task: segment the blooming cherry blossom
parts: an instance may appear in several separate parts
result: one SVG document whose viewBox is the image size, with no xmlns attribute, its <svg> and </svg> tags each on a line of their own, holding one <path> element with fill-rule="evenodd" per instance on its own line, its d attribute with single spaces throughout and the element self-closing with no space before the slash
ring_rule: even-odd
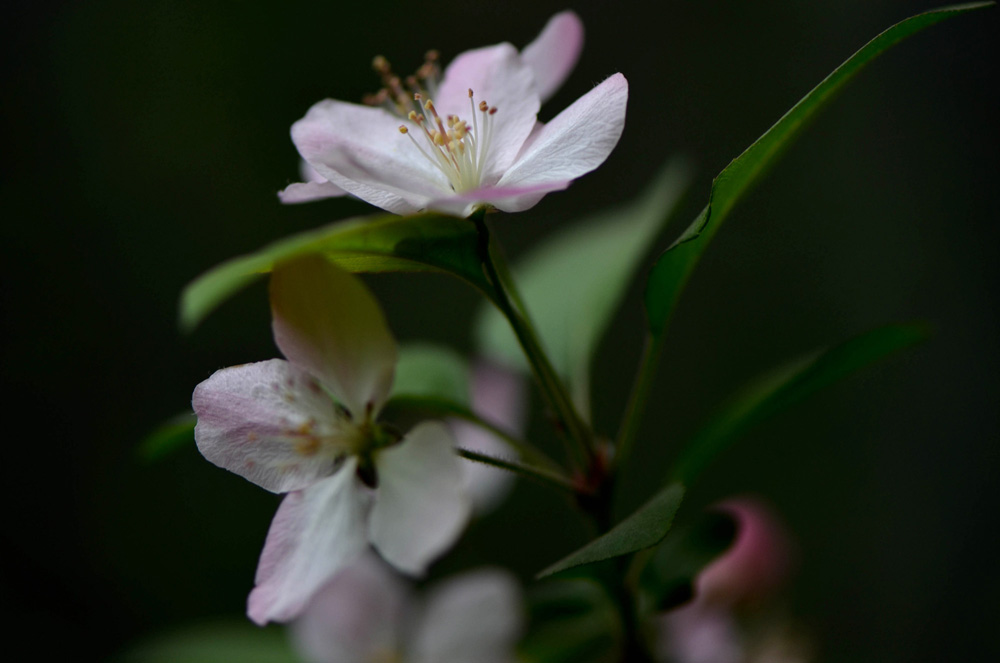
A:
<svg viewBox="0 0 1000 663">
<path fill-rule="evenodd" d="M 440 77 L 434 51 L 416 75 L 402 79 L 394 75 L 384 58 L 376 58 L 375 67 L 382 75 L 385 86 L 366 106 L 328 99 L 315 104 L 292 128 L 292 138 L 303 159 L 316 174 L 310 181 L 291 185 L 279 195 L 284 202 L 301 202 L 348 193 L 393 213 L 408 214 L 428 209 L 465 217 L 484 205 L 512 213 L 533 207 L 547 193 L 566 188 L 571 181 L 593 170 L 606 160 L 623 131 L 628 87 L 622 74 L 613 74 L 545 124 L 536 119 L 542 102 L 552 95 L 574 67 L 582 45 L 583 28 L 578 15 L 568 11 L 553 16 L 537 39 L 520 52 L 507 42 L 466 52 L 455 58 Z"/>
<path fill-rule="evenodd" d="M 339 573 L 315 597 L 292 627 L 293 641 L 309 663 L 366 663 L 388 661 L 401 663 L 512 663 L 515 659 L 514 648 L 522 626 L 520 591 L 516 581 L 506 572 L 490 569 L 467 572 L 436 584 L 424 596 L 416 597 L 406 583 L 374 558 L 366 556 Z"/>
<path fill-rule="evenodd" d="M 397 349 L 378 304 L 359 280 L 320 258 L 313 257 L 276 267 L 270 280 L 274 339 L 287 360 L 276 359 L 219 370 L 195 389 L 192 403 L 198 418 L 194 436 L 204 457 L 272 492 L 287 493 L 274 518 L 257 568 L 256 585 L 248 600 L 248 615 L 258 623 L 293 618 L 324 583 L 367 550 L 369 541 L 397 570 L 421 575 L 431 561 L 454 542 L 468 518 L 470 507 L 450 432 L 443 423 L 422 422 L 402 437 L 376 420 L 392 384 Z"/>
</svg>

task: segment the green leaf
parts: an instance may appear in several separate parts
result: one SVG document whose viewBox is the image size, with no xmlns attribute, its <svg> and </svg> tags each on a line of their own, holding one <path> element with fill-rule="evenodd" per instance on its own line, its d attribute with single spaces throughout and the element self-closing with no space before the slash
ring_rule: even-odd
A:
<svg viewBox="0 0 1000 663">
<path fill-rule="evenodd" d="M 270 270 L 278 262 L 309 254 L 320 254 L 350 272 L 434 271 L 451 273 L 489 294 L 491 289 L 484 277 L 476 250 L 478 237 L 475 225 L 464 219 L 427 214 L 407 217 L 388 215 L 348 219 L 323 228 L 298 234 L 273 243 L 253 253 L 235 258 L 221 264 L 194 280 L 182 292 L 180 317 L 182 329 L 189 331 L 195 327 L 222 302 Z"/>
<path fill-rule="evenodd" d="M 591 356 L 626 293 L 635 273 L 681 197 L 689 179 L 687 166 L 675 159 L 664 167 L 641 196 L 629 204 L 604 211 L 555 234 L 531 251 L 512 271 L 521 298 L 555 369 L 568 382 L 576 407 L 583 412 L 589 411 L 589 375 Z M 522 351 L 508 324 L 496 308 L 487 304 L 482 308 L 476 324 L 476 336 L 480 350 L 486 355 L 505 364 L 527 370 Z"/>
<path fill-rule="evenodd" d="M 587 579 L 561 579 L 544 583 L 534 588 L 528 596 L 529 628 L 519 648 L 519 661 L 526 663 L 613 663 L 619 660 L 622 626 L 616 607 L 598 583 Z"/>
<path fill-rule="evenodd" d="M 639 576 L 645 608 L 650 611 L 659 612 L 671 609 L 685 603 L 693 597 L 693 582 L 700 572 L 731 546 L 737 533 L 735 521 L 731 515 L 719 512 L 707 514 L 696 522 L 684 528 L 675 528 L 655 550 Z"/>
<path fill-rule="evenodd" d="M 925 325 L 889 325 L 859 336 L 829 350 L 816 352 L 794 361 L 751 382 L 726 404 L 691 440 L 676 463 L 671 479 L 689 485 L 717 455 L 726 449 L 732 441 L 756 424 L 793 405 L 823 388 L 892 353 L 926 339 L 929 334 Z"/>
<path fill-rule="evenodd" d="M 180 448 L 194 446 L 194 430 L 196 423 L 196 418 L 193 412 L 186 412 L 178 415 L 163 423 L 143 440 L 138 447 L 138 453 L 141 459 L 146 462 L 154 462 L 162 459 Z"/>
<path fill-rule="evenodd" d="M 115 659 L 119 663 L 234 663 L 301 663 L 302 659 L 293 650 L 284 631 L 278 627 L 261 628 L 247 622 L 225 622 L 196 626 L 152 638 L 140 643 Z"/>
<path fill-rule="evenodd" d="M 708 205 L 679 239 L 660 256 L 650 273 L 645 292 L 645 301 L 650 329 L 654 336 L 662 336 L 682 290 L 700 257 L 728 214 L 747 191 L 753 186 L 806 125 L 858 71 L 883 52 L 916 32 L 958 14 L 992 5 L 992 1 L 951 6 L 923 13 L 898 23 L 876 37 L 848 59 L 794 106 L 774 125 L 721 172 L 713 182 Z"/>
<path fill-rule="evenodd" d="M 400 346 L 393 385 L 389 398 L 402 397 L 414 397 L 440 399 L 466 407 L 470 407 L 469 384 L 469 370 L 466 362 L 459 354 L 447 347 L 426 343 L 411 343 Z"/>
<path fill-rule="evenodd" d="M 537 577 L 545 577 L 577 566 L 632 553 L 657 544 L 669 531 L 675 514 L 682 500 L 684 493 L 684 486 L 674 483 L 663 488 L 642 506 L 606 533 L 539 573 Z"/>
</svg>

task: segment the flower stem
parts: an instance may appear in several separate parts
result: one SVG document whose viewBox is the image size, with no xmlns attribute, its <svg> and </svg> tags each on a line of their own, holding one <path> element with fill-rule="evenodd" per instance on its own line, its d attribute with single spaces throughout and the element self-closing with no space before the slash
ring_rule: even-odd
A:
<svg viewBox="0 0 1000 663">
<path fill-rule="evenodd" d="M 501 428 L 485 420 L 468 408 L 454 402 L 439 398 L 403 395 L 394 397 L 388 402 L 389 406 L 418 410 L 437 416 L 449 416 L 464 420 L 478 426 L 502 439 L 514 449 L 526 461 L 530 463 L 552 471 L 561 471 L 562 467 L 534 445 L 524 440 L 515 437 Z"/>
<path fill-rule="evenodd" d="M 554 487 L 574 493 L 578 492 L 578 487 L 566 476 L 558 472 L 470 450 L 465 448 L 457 447 L 456 451 L 458 455 L 466 459 L 509 471 L 541 482 Z"/>
<path fill-rule="evenodd" d="M 657 336 L 647 333 L 644 344 L 638 371 L 626 408 L 615 445 L 614 462 L 616 466 L 620 467 L 630 454 L 639 430 L 642 414 L 644 413 L 654 378 L 657 372 L 662 351 L 662 334 Z"/>
<path fill-rule="evenodd" d="M 479 235 L 479 253 L 486 274 L 494 289 L 493 301 L 508 320 L 532 368 L 546 402 L 555 414 L 561 426 L 576 445 L 570 445 L 570 455 L 587 466 L 594 458 L 593 440 L 589 429 L 579 416 L 562 383 L 544 352 L 526 315 L 513 305 L 508 290 L 511 286 L 506 285 L 498 272 L 497 263 L 500 259 L 492 249 L 491 235 L 484 221 L 485 210 L 481 210 L 469 218 L 476 224 Z M 582 458 L 578 455 L 577 450 L 582 450 Z"/>
</svg>

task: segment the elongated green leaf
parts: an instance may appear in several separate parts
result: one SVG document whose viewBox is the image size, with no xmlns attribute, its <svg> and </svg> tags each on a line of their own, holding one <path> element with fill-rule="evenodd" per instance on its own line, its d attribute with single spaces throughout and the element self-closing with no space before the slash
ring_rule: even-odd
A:
<svg viewBox="0 0 1000 663">
<path fill-rule="evenodd" d="M 753 381 L 728 402 L 689 443 L 679 459 L 670 479 L 688 485 L 701 473 L 707 464 L 726 448 L 736 438 L 754 425 L 809 396 L 823 388 L 892 353 L 926 339 L 928 335 L 927 327 L 920 325 L 894 325 L 881 328 L 857 337 L 831 349 L 814 353 L 792 362 Z"/>
<path fill-rule="evenodd" d="M 577 566 L 632 553 L 654 545 L 661 541 L 670 529 L 675 514 L 683 498 L 684 490 L 682 485 L 675 483 L 663 488 L 642 506 L 606 533 L 539 573 L 537 577 L 545 577 Z"/>
<path fill-rule="evenodd" d="M 512 271 L 523 301 L 555 369 L 568 383 L 577 408 L 582 412 L 589 412 L 589 375 L 590 361 L 596 347 L 621 302 L 636 271 L 670 216 L 688 182 L 688 168 L 676 159 L 667 164 L 639 198 L 624 206 L 604 211 L 553 235 L 529 253 Z M 486 305 L 482 309 L 476 323 L 476 336 L 480 350 L 486 355 L 508 365 L 528 370 L 521 349 L 508 324 L 494 307 Z"/>
<path fill-rule="evenodd" d="M 460 355 L 449 348 L 427 343 L 411 343 L 400 346 L 393 387 L 389 398 L 402 397 L 415 397 L 443 399 L 465 407 L 470 407 L 469 386 L 469 370 L 465 361 Z"/>
<path fill-rule="evenodd" d="M 620 647 L 623 629 L 617 609 L 602 587 L 595 581 L 581 578 L 551 580 L 534 587 L 528 597 L 529 619 L 527 633 L 519 648 L 519 661 L 526 663 L 614 663 L 620 659 Z"/>
<path fill-rule="evenodd" d="M 483 275 L 476 250 L 478 236 L 474 225 L 463 219 L 428 214 L 408 217 L 389 215 L 348 219 L 320 229 L 298 234 L 273 243 L 253 253 L 224 262 L 201 276 L 187 286 L 182 293 L 180 317 L 182 329 L 191 330 L 222 302 L 250 283 L 271 270 L 275 263 L 307 254 L 318 253 L 351 272 L 442 271 L 458 276 L 487 293 L 490 289 Z"/>
<path fill-rule="evenodd" d="M 142 441 L 138 449 L 138 453 L 141 459 L 146 462 L 154 462 L 160 460 L 178 449 L 194 445 L 194 430 L 196 423 L 196 418 L 193 412 L 185 412 L 174 417 L 162 424 Z"/>
<path fill-rule="evenodd" d="M 236 661 L 243 663 L 301 663 L 283 630 L 277 627 L 259 628 L 245 621 L 198 625 L 151 638 L 140 643 L 113 660 L 122 663 L 229 663 Z"/>
<path fill-rule="evenodd" d="M 649 275 L 645 293 L 645 302 L 651 331 L 656 336 L 662 335 L 682 290 L 701 255 L 731 210 L 747 191 L 753 186 L 806 125 L 860 69 L 889 48 L 918 31 L 958 14 L 992 5 L 992 1 L 951 6 L 916 15 L 898 23 L 876 37 L 848 59 L 794 106 L 774 125 L 718 175 L 713 184 L 708 205 L 678 241 L 661 254 Z"/>
</svg>

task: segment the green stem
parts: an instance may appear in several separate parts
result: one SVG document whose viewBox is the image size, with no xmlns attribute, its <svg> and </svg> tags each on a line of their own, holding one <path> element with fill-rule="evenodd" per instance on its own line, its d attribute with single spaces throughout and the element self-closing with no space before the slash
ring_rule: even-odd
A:
<svg viewBox="0 0 1000 663">
<path fill-rule="evenodd" d="M 417 396 L 402 396 L 393 396 L 388 405 L 392 407 L 400 407 L 417 410 L 437 416 L 450 416 L 470 422 L 499 437 L 512 447 L 527 462 L 554 471 L 562 471 L 562 467 L 556 462 L 535 446 L 528 442 L 515 437 L 501 428 L 483 419 L 468 408 L 448 400 L 438 398 Z"/>
<path fill-rule="evenodd" d="M 458 447 L 455 452 L 465 459 L 481 463 L 512 472 L 541 482 L 559 489 L 576 493 L 578 488 L 570 479 L 561 473 L 538 467 L 473 451 L 468 449 Z"/>
<path fill-rule="evenodd" d="M 638 372 L 629 399 L 615 445 L 614 464 L 619 467 L 624 463 L 631 452 L 634 444 L 657 370 L 662 352 L 662 334 L 657 336 L 647 333 L 644 344 Z"/>
<path fill-rule="evenodd" d="M 593 440 L 588 427 L 583 423 L 566 391 L 542 348 L 530 323 L 512 303 L 506 287 L 498 272 L 495 252 L 491 250 L 491 236 L 484 220 L 484 211 L 479 211 L 471 217 L 479 232 L 479 247 L 480 257 L 488 279 L 494 287 L 493 301 L 508 320 L 529 362 L 541 389 L 542 395 L 558 419 L 560 424 L 575 444 L 570 446 L 571 457 L 587 466 L 594 458 Z M 577 450 L 582 450 L 582 459 L 578 456 Z"/>
</svg>

